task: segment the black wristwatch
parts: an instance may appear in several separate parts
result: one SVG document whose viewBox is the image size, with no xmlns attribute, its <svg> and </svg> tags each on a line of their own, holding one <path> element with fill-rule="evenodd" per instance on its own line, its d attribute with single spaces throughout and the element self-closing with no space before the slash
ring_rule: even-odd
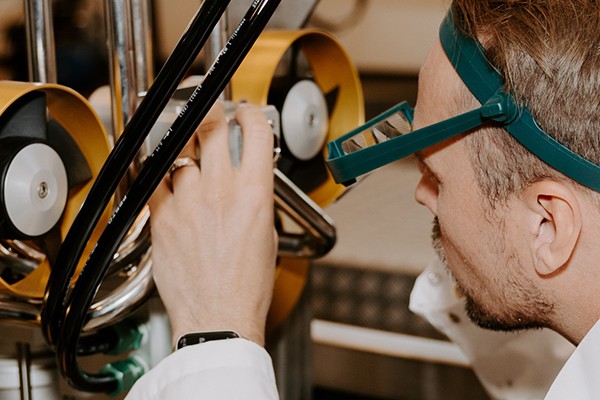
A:
<svg viewBox="0 0 600 400">
<path fill-rule="evenodd" d="M 190 333 L 181 336 L 177 341 L 176 350 L 180 349 L 186 346 L 194 345 L 217 340 L 239 338 L 241 337 L 238 334 L 232 331 L 214 331 L 212 332 Z"/>
</svg>

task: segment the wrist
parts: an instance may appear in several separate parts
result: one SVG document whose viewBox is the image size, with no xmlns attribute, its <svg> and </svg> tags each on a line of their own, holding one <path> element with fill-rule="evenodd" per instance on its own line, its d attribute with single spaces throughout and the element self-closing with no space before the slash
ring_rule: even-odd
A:
<svg viewBox="0 0 600 400">
<path fill-rule="evenodd" d="M 173 348 L 177 348 L 178 340 L 182 337 L 189 334 L 200 333 L 225 332 L 233 332 L 240 338 L 246 339 L 254 342 L 264 348 L 264 329 L 252 328 L 249 324 L 221 323 L 211 323 L 193 324 L 188 322 L 189 323 L 181 324 L 176 324 L 172 323 L 172 344 Z"/>
<path fill-rule="evenodd" d="M 187 346 L 200 345 L 207 342 L 221 340 L 236 339 L 241 337 L 236 332 L 230 331 L 212 331 L 210 332 L 200 332 L 188 333 L 183 335 L 178 339 L 176 343 L 175 350 L 178 350 L 182 348 Z"/>
</svg>

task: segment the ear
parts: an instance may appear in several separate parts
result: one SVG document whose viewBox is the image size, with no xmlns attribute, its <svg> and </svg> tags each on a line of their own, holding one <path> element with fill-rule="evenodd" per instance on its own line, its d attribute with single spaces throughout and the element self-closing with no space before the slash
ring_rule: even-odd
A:
<svg viewBox="0 0 600 400">
<path fill-rule="evenodd" d="M 581 210 L 577 194 L 571 187 L 559 182 L 549 180 L 545 180 L 534 184 L 525 189 L 523 198 L 530 212 L 527 221 L 531 233 L 530 244 L 531 252 L 536 270 L 541 275 L 548 275 L 554 273 L 567 263 L 573 253 L 581 231 Z"/>
</svg>

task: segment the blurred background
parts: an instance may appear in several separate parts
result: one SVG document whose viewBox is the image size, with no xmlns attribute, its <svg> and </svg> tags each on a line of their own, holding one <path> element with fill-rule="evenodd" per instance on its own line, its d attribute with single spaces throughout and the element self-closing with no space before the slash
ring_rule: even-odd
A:
<svg viewBox="0 0 600 400">
<path fill-rule="evenodd" d="M 416 76 L 430 45 L 436 36 L 439 23 L 445 12 L 447 5 L 445 0 L 319 0 L 305 25 L 321 28 L 334 34 L 346 50 L 359 70 L 364 84 L 369 115 L 376 113 L 389 104 L 394 104 L 404 95 L 414 100 Z M 87 94 L 108 81 L 106 61 L 106 41 L 102 2 L 89 0 L 54 0 L 53 5 L 58 77 L 60 83 Z M 27 80 L 27 72 L 22 0 L 0 0 L 0 76 L 4 79 Z M 199 0 L 182 0 L 174 4 L 165 0 L 153 0 L 155 62 L 158 68 L 167 58 L 199 4 Z M 196 66 L 199 72 L 202 68 L 199 62 Z"/>
</svg>

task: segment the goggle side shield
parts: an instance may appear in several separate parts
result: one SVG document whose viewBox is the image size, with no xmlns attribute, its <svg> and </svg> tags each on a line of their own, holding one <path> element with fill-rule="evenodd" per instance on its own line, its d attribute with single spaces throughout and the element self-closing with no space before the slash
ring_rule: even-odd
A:
<svg viewBox="0 0 600 400">
<path fill-rule="evenodd" d="M 493 97 L 481 107 L 412 132 L 413 109 L 404 101 L 371 120 L 364 125 L 329 143 L 327 164 L 336 182 L 348 185 L 354 183 L 356 178 L 371 171 L 452 137 L 471 130 L 491 121 L 501 122 L 509 119 L 515 112 L 515 108 L 511 104 L 508 98 L 498 95 Z"/>
</svg>

